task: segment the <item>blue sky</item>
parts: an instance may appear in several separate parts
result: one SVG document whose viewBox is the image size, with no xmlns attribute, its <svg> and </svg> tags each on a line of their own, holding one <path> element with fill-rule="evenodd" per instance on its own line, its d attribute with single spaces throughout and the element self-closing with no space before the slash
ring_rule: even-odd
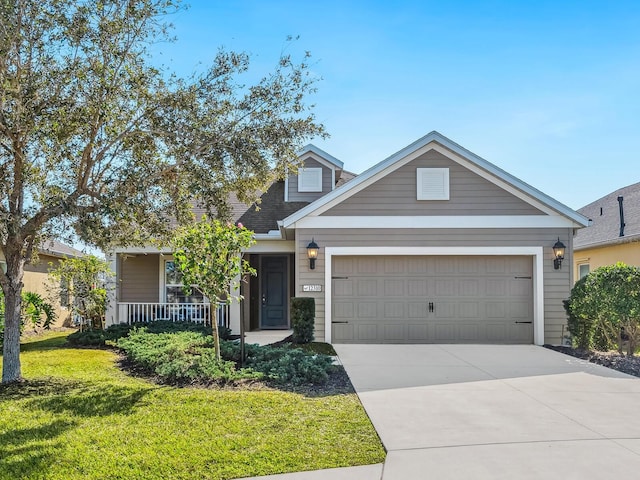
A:
<svg viewBox="0 0 640 480">
<path fill-rule="evenodd" d="M 191 0 L 189 9 L 172 16 L 177 43 L 158 46 L 157 58 L 181 75 L 187 75 L 210 63 L 219 47 L 250 53 L 253 59 L 252 75 L 261 76 L 272 69 L 283 49 L 301 59 L 304 51 L 311 51 L 314 72 L 320 79 L 317 93 L 311 97 L 317 116 L 332 138 L 312 141 L 345 163 L 345 169 L 360 173 L 434 129 L 468 149 L 573 208 L 578 208 L 616 189 L 640 181 L 640 1 L 533 1 L 330 1 L 219 1 Z M 288 35 L 301 37 L 293 45 L 284 41 Z"/>
</svg>

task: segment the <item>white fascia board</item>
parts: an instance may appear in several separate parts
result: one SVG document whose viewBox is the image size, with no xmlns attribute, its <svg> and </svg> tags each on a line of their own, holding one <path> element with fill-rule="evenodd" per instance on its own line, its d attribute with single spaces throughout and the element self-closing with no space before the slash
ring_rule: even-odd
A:
<svg viewBox="0 0 640 480">
<path fill-rule="evenodd" d="M 458 229 L 473 228 L 576 228 L 576 224 L 566 217 L 558 215 L 553 216 L 547 215 L 523 215 L 521 216 L 311 216 L 302 218 L 294 223 L 295 228 L 318 229 L 398 229 L 402 228 L 411 229 L 435 229 L 454 228 Z"/>
<path fill-rule="evenodd" d="M 373 255 L 377 256 L 384 255 L 438 255 L 447 256 L 470 255 L 533 256 L 533 310 L 534 345 L 544 345 L 544 278 L 543 273 L 544 261 L 544 251 L 542 246 L 530 246 L 514 247 L 510 246 L 500 247 L 491 247 L 325 247 L 325 343 L 331 343 L 332 327 L 332 257 L 350 255 Z"/>
<path fill-rule="evenodd" d="M 295 253 L 295 241 L 283 241 L 283 240 L 275 242 L 271 240 L 259 240 L 245 252 L 249 254 L 260 253 Z"/>
<path fill-rule="evenodd" d="M 108 252 L 112 254 L 116 253 L 135 254 L 171 254 L 173 250 L 169 247 L 164 247 L 160 248 L 153 246 L 146 246 L 138 247 L 131 246 L 127 247 L 117 247 Z"/>
<path fill-rule="evenodd" d="M 344 163 L 321 149 L 312 144 L 307 144 L 309 145 L 304 146 L 298 154 L 298 157 L 302 157 L 306 154 L 310 152 L 314 154 L 331 163 L 331 166 L 327 165 L 329 168 L 333 168 L 337 167 L 342 170 Z"/>
<path fill-rule="evenodd" d="M 281 230 L 270 230 L 268 233 L 264 234 L 254 234 L 254 239 L 258 241 L 271 240 L 271 241 L 276 240 L 282 240 Z"/>
<path fill-rule="evenodd" d="M 389 173 L 406 164 L 431 149 L 435 149 L 449 158 L 458 162 L 462 159 L 466 160 L 464 166 L 475 165 L 474 171 L 486 179 L 506 189 L 523 200 L 550 214 L 549 208 L 571 219 L 580 227 L 588 225 L 588 219 L 487 161 L 469 151 L 435 131 L 433 131 L 374 166 L 352 180 L 283 220 L 286 227 L 307 215 L 319 215 L 375 182 Z M 435 142 L 447 148 L 442 150 Z M 452 158 L 452 152 L 456 155 Z M 502 180 L 499 184 L 497 179 Z"/>
</svg>

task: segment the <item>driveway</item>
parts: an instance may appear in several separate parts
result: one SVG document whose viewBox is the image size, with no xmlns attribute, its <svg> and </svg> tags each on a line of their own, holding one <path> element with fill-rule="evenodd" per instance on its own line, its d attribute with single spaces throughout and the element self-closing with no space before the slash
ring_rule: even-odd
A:
<svg viewBox="0 0 640 480">
<path fill-rule="evenodd" d="M 535 346 L 441 345 L 334 345 L 351 380 L 388 453 L 382 473 L 383 480 L 436 479 L 602 479 L 635 476 L 640 469 L 640 379 Z"/>
</svg>

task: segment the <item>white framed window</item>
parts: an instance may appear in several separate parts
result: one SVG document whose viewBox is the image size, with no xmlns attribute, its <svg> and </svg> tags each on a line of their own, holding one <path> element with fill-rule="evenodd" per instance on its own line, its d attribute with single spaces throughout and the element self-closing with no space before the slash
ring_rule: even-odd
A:
<svg viewBox="0 0 640 480">
<path fill-rule="evenodd" d="M 590 266 L 588 263 L 578 264 L 578 278 L 581 279 L 590 273 Z"/>
<path fill-rule="evenodd" d="M 417 192 L 417 200 L 449 200 L 449 168 L 417 168 L 416 174 Z"/>
<path fill-rule="evenodd" d="M 298 192 L 322 192 L 322 168 L 299 168 L 298 173 Z"/>
<path fill-rule="evenodd" d="M 186 295 L 183 290 L 182 275 L 173 260 L 166 260 L 164 264 L 164 299 L 166 303 L 205 303 L 205 296 L 194 286 L 191 290 L 191 295 Z"/>
</svg>

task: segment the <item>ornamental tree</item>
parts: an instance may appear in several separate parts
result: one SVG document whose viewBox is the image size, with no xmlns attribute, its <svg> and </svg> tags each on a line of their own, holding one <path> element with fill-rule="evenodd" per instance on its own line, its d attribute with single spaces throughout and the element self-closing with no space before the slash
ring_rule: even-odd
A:
<svg viewBox="0 0 640 480">
<path fill-rule="evenodd" d="M 70 302 L 70 310 L 73 315 L 81 319 L 81 330 L 85 324 L 90 328 L 102 328 L 106 309 L 106 283 L 115 275 L 111 271 L 106 261 L 93 255 L 87 255 L 82 257 L 62 259 L 56 266 L 51 265 L 49 273 L 55 282 L 48 287 L 52 296 L 58 297 L 62 296 L 68 298 Z"/>
<path fill-rule="evenodd" d="M 62 235 L 64 241 L 77 239 L 106 250 L 111 245 L 140 245 L 170 236 L 172 218 L 181 224 L 189 220 L 191 207 L 196 202 L 221 218 L 228 214 L 227 198 L 232 191 L 242 202 L 251 203 L 259 192 L 289 169 L 296 169 L 296 152 L 310 138 L 324 135 L 323 127 L 317 123 L 305 99 L 314 89 L 315 78 L 310 74 L 306 57 L 300 63 L 283 54 L 272 71 L 252 86 L 243 84 L 240 77 L 250 68 L 247 54 L 220 50 L 204 73 L 183 79 L 150 62 L 148 46 L 170 40 L 166 17 L 180 8 L 179 0 L 0 0 L 0 179 L 0 243 L 7 265 L 6 274 L 0 274 L 0 285 L 7 301 L 2 383 L 21 379 L 19 349 L 21 296 L 24 265 L 31 262 L 43 238 Z"/>
<path fill-rule="evenodd" d="M 253 232 L 247 229 L 241 224 L 235 225 L 217 220 L 210 221 L 204 216 L 202 220 L 192 225 L 180 228 L 173 239 L 174 259 L 183 276 L 183 287 L 188 295 L 192 288 L 197 288 L 208 298 L 211 304 L 210 312 L 216 358 L 220 361 L 220 349 L 218 327 L 215 317 L 215 311 L 222 302 L 240 301 L 242 297 L 239 292 L 240 282 L 246 275 L 256 275 L 256 272 L 243 257 L 243 252 L 254 244 Z"/>
</svg>

